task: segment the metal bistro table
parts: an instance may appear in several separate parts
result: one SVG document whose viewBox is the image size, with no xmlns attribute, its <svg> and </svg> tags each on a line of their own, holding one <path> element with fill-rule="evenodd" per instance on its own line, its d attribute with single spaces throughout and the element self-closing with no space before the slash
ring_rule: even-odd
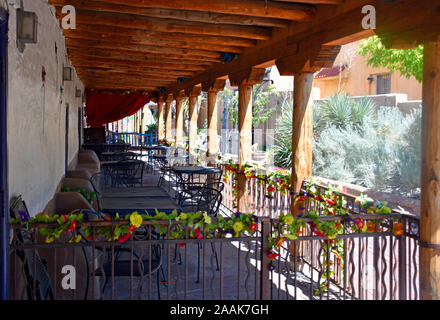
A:
<svg viewBox="0 0 440 320">
<path fill-rule="evenodd" d="M 179 213 L 182 209 L 176 204 L 165 190 L 155 186 L 153 187 L 129 188 L 112 188 L 103 190 L 101 194 L 102 212 L 114 215 L 117 213 L 122 216 L 136 211 L 141 214 L 156 215 L 156 210 L 170 214 L 176 209 Z"/>
<path fill-rule="evenodd" d="M 198 175 L 207 175 L 221 172 L 221 169 L 219 169 L 215 167 L 195 166 L 173 166 L 172 168 L 175 173 L 180 176 L 187 175 L 188 175 L 191 180 L 193 180 L 193 176 L 197 174 Z"/>
</svg>

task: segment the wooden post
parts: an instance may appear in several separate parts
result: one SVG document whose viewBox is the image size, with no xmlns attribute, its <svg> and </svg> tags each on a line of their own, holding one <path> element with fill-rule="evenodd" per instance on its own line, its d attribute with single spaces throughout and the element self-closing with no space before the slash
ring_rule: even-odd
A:
<svg viewBox="0 0 440 320">
<path fill-rule="evenodd" d="M 422 139 L 421 199 L 420 228 L 420 298 L 424 300 L 436 300 L 440 299 L 440 183 L 439 179 L 440 173 L 440 133 L 439 129 L 440 113 L 440 36 L 437 41 L 425 44 L 424 55 L 423 96 Z"/>
<path fill-rule="evenodd" d="M 265 74 L 265 69 L 259 68 L 253 68 L 239 74 L 230 75 L 231 84 L 239 86 L 239 109 L 238 113 L 239 145 L 239 152 L 238 159 L 241 173 L 244 164 L 252 162 L 252 144 L 253 110 L 252 101 L 253 85 L 261 82 Z M 237 179 L 238 190 L 237 201 L 238 211 L 248 213 L 250 208 L 249 195 L 249 191 L 247 180 L 245 174 L 239 173 Z"/>
<path fill-rule="evenodd" d="M 208 126 L 208 153 L 207 155 L 210 162 L 212 165 L 212 157 L 216 156 L 218 152 L 219 148 L 218 143 L 218 114 L 217 93 L 219 92 L 213 89 L 208 90 L 208 110 L 207 114 Z"/>
<path fill-rule="evenodd" d="M 140 118 L 141 123 L 140 126 L 141 134 L 145 134 L 146 129 L 145 126 L 145 111 L 146 107 L 145 106 L 141 109 Z"/>
<path fill-rule="evenodd" d="M 172 139 L 172 118 L 171 107 L 173 100 L 173 96 L 171 93 L 167 98 L 166 102 L 165 113 L 165 138 L 168 139 Z"/>
<path fill-rule="evenodd" d="M 208 108 L 207 112 L 208 130 L 208 149 L 207 153 L 208 161 L 208 165 L 213 165 L 214 161 L 217 156 L 219 150 L 218 139 L 218 119 L 217 96 L 218 92 L 223 90 L 226 83 L 226 79 L 216 79 L 215 82 L 208 84 L 202 84 L 202 90 L 208 92 Z"/>
<path fill-rule="evenodd" d="M 183 142 L 184 124 L 184 119 L 183 107 L 182 109 L 184 99 L 184 95 L 180 94 L 176 97 L 176 146 L 183 146 Z"/>
<path fill-rule="evenodd" d="M 245 164 L 250 162 L 252 159 L 252 106 L 252 97 L 253 85 L 242 83 L 239 87 L 239 112 L 238 116 L 239 126 L 239 154 L 238 156 L 240 168 Z M 238 192 L 237 199 L 238 211 L 249 213 L 249 190 L 246 177 L 245 175 L 240 173 L 237 178 Z"/>
<path fill-rule="evenodd" d="M 198 86 L 191 89 L 193 90 L 186 94 L 189 98 L 189 131 L 188 135 L 189 139 L 189 154 L 197 148 L 197 137 L 198 119 L 198 115 L 197 108 L 198 98 L 201 93 L 201 88 L 202 87 Z"/>
<path fill-rule="evenodd" d="M 158 108 L 158 140 L 160 140 L 164 138 L 164 102 L 163 97 L 159 97 L 158 100 L 157 104 Z"/>
<path fill-rule="evenodd" d="M 312 148 L 313 126 L 313 101 L 312 97 L 313 77 L 313 73 L 308 72 L 299 73 L 294 76 L 294 101 L 293 120 L 292 149 L 292 169 L 291 182 L 292 200 L 291 211 L 294 216 L 298 215 L 298 208 L 294 204 L 295 195 L 299 192 L 303 181 L 311 176 L 312 172 Z"/>
</svg>

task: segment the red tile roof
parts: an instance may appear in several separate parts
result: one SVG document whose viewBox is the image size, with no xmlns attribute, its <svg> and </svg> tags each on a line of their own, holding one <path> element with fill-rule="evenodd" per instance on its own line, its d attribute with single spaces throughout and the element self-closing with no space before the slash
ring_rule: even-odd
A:
<svg viewBox="0 0 440 320">
<path fill-rule="evenodd" d="M 347 68 L 346 67 L 345 65 L 341 65 L 343 66 L 338 66 L 330 68 L 324 68 L 319 72 L 315 75 L 315 78 L 323 78 L 332 77 L 338 75 Z"/>
</svg>

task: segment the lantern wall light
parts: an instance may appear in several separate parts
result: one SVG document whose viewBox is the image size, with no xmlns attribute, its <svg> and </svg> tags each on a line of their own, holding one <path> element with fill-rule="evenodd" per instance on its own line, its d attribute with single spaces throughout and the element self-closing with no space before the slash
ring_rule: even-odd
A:
<svg viewBox="0 0 440 320">
<path fill-rule="evenodd" d="M 30 12 L 26 11 L 22 7 L 16 10 L 16 28 L 17 34 L 16 39 L 18 48 L 22 53 L 25 47 L 25 44 L 33 44 L 37 43 L 38 37 L 37 38 L 38 32 L 38 17 L 34 12 Z"/>
<path fill-rule="evenodd" d="M 63 80 L 66 81 L 72 81 L 72 68 L 70 67 L 63 67 Z"/>
</svg>

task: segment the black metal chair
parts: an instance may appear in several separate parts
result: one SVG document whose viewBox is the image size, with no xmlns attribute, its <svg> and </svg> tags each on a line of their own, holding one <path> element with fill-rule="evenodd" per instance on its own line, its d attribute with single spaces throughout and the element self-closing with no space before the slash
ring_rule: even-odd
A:
<svg viewBox="0 0 440 320">
<path fill-rule="evenodd" d="M 130 245 L 121 245 L 115 246 L 112 253 L 111 249 L 106 250 L 107 254 L 106 259 L 95 270 L 95 276 L 106 278 L 101 292 L 105 293 L 105 289 L 112 277 L 141 277 L 142 279 L 146 276 L 151 276 L 156 273 L 156 280 L 158 297 L 160 301 L 160 276 L 159 271 L 162 271 L 162 275 L 166 281 L 162 265 L 162 254 L 160 245 L 156 244 L 157 245 L 143 245 L 147 248 L 140 249 L 135 244 L 136 249 L 131 249 Z M 142 237 L 146 238 L 146 233 L 136 232 L 135 240 L 141 240 Z M 153 234 L 152 234 L 153 241 L 157 237 Z"/>
<path fill-rule="evenodd" d="M 140 160 L 122 160 L 111 167 L 111 172 L 117 175 L 121 178 L 123 183 L 128 187 L 143 186 L 143 179 L 145 163 Z"/>
<path fill-rule="evenodd" d="M 105 281 L 102 290 L 102 294 L 105 294 L 105 289 L 112 277 L 141 277 L 150 276 L 157 272 L 157 288 L 159 300 L 160 300 L 160 280 L 158 271 L 161 270 L 163 278 L 167 280 L 162 265 L 162 255 L 160 245 L 151 245 L 151 255 L 148 248 L 142 252 L 138 249 L 133 249 L 128 245 L 120 244 L 113 246 L 113 254 L 111 249 L 106 249 L 102 246 L 92 246 L 91 243 L 83 233 L 81 241 L 90 245 L 83 247 L 84 255 L 87 262 L 87 269 L 88 279 L 85 300 L 87 300 L 89 283 L 92 276 L 91 270 L 94 270 L 93 274 L 97 277 L 104 277 Z M 96 218 L 105 219 L 102 213 L 89 210 L 78 209 L 69 214 L 82 213 L 87 217 L 86 221 L 92 221 Z M 148 240 L 148 232 L 143 226 L 134 233 L 133 240 Z M 156 233 L 152 232 L 151 239 L 155 240 L 158 238 Z M 98 267 L 95 267 L 95 261 L 93 261 L 93 256 L 99 260 Z M 93 250 L 97 250 L 98 254 L 93 255 Z M 149 258 L 151 256 L 151 264 Z"/>
<path fill-rule="evenodd" d="M 222 201 L 222 192 L 216 189 L 209 188 L 207 187 L 203 187 L 198 190 L 191 198 L 187 198 L 185 202 L 181 206 L 183 212 L 206 212 L 209 216 L 213 217 L 217 217 Z M 200 281 L 200 252 L 202 245 L 198 242 L 198 258 L 197 283 L 201 282 Z M 219 269 L 219 264 L 217 254 L 214 243 L 211 242 L 211 248 L 214 253 L 216 260 L 217 268 L 217 272 Z"/>
<path fill-rule="evenodd" d="M 47 262 L 41 259 L 37 249 L 16 249 L 15 253 L 16 253 L 23 265 L 26 283 L 26 289 L 28 300 L 53 300 L 54 298 L 51 280 L 48 271 Z M 20 219 L 20 216 L 29 218 L 29 213 L 25 203 L 19 195 L 18 197 L 14 199 L 10 207 L 10 216 L 16 219 Z M 18 231 L 16 235 L 19 245 L 30 245 L 34 244 L 31 233 L 23 229 Z"/>
<path fill-rule="evenodd" d="M 104 172 L 99 172 L 91 176 L 90 181 L 95 192 L 98 205 L 98 209 L 99 211 L 103 210 L 101 201 L 102 193 L 104 189 L 113 188 L 121 188 L 126 186 L 124 182 L 124 178 L 119 175 L 114 173 Z"/>
</svg>

